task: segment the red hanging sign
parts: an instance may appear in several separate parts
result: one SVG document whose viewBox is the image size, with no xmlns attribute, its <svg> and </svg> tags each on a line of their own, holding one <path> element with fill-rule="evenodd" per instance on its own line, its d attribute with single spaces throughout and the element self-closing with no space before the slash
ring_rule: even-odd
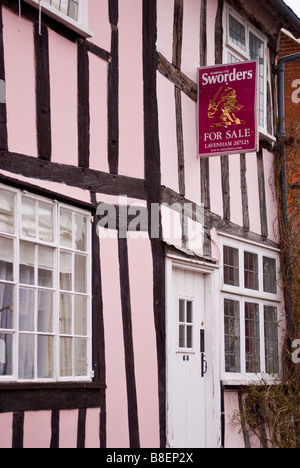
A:
<svg viewBox="0 0 300 468">
<path fill-rule="evenodd" d="M 198 153 L 200 157 L 219 156 L 258 151 L 259 144 L 257 96 L 258 96 L 258 87 L 257 83 L 258 75 L 258 60 L 231 64 L 200 68 L 198 70 Z"/>
</svg>

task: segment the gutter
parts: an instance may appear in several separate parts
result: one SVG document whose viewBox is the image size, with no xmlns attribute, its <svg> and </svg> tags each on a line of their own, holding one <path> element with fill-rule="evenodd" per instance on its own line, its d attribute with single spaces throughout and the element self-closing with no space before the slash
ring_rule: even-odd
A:
<svg viewBox="0 0 300 468">
<path fill-rule="evenodd" d="M 289 62 L 300 60 L 300 53 L 297 53 L 284 57 L 279 61 L 275 71 L 278 75 L 278 105 L 279 115 L 278 134 L 280 145 L 280 162 L 281 166 L 280 177 L 281 203 L 281 207 L 285 232 L 280 235 L 285 237 L 287 247 L 284 249 L 284 271 L 286 279 L 286 283 L 283 288 L 284 292 L 286 314 L 288 327 L 291 341 L 295 338 L 295 331 L 293 319 L 293 301 L 292 296 L 293 278 L 291 264 L 291 257 L 289 243 L 289 218 L 288 207 L 287 184 L 286 162 L 285 145 L 285 93 L 284 89 L 285 79 L 285 64 Z"/>
<path fill-rule="evenodd" d="M 300 39 L 300 18 L 294 13 L 292 9 L 285 4 L 283 0 L 270 0 L 271 2 L 278 11 L 282 17 L 288 24 L 290 27 L 285 26 L 288 30 L 292 29 L 292 31 L 291 31 L 296 38 L 296 39 Z"/>
</svg>

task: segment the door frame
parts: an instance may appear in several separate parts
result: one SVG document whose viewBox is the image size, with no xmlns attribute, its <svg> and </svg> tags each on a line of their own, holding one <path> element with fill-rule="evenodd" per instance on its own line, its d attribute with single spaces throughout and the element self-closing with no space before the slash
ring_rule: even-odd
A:
<svg viewBox="0 0 300 468">
<path fill-rule="evenodd" d="M 167 447 L 171 447 L 173 438 L 173 428 L 174 422 L 172 418 L 172 390 L 169 377 L 170 371 L 170 354 L 169 337 L 174 335 L 170 331 L 171 324 L 169 318 L 169 311 L 173 311 L 173 271 L 180 269 L 198 273 L 204 275 L 205 307 L 206 311 L 210 310 L 210 313 L 206 313 L 207 354 L 211 357 L 211 378 L 206 380 L 206 419 L 205 423 L 206 429 L 206 448 L 217 448 L 221 446 L 221 401 L 220 378 L 220 346 L 219 299 L 219 290 L 218 286 L 219 272 L 218 264 L 208 263 L 194 257 L 182 257 L 180 254 L 168 253 L 166 257 L 166 384 L 167 390 L 166 395 Z M 214 337 L 214 339 L 209 339 L 209 337 Z"/>
</svg>

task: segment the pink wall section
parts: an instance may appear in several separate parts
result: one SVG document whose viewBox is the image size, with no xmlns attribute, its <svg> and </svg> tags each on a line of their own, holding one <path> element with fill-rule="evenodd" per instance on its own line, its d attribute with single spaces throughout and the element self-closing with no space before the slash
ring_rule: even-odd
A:
<svg viewBox="0 0 300 468">
<path fill-rule="evenodd" d="M 119 2 L 119 93 L 120 97 L 119 118 L 120 139 L 119 154 L 119 173 L 128 176 L 140 178 L 144 178 L 144 143 L 143 120 L 143 74 L 142 51 L 142 2 L 139 0 L 123 0 Z"/>
<path fill-rule="evenodd" d="M 269 238 L 275 242 L 279 242 L 279 238 L 278 215 L 278 210 L 275 191 L 274 162 L 274 155 L 270 153 L 266 150 L 263 150 L 264 168 L 265 179 L 266 193 L 267 215 L 268 225 L 268 232 Z"/>
<path fill-rule="evenodd" d="M 125 368 L 124 344 L 123 333 L 120 288 L 118 248 L 117 232 L 115 232 L 115 239 L 101 239 L 100 244 L 100 249 L 104 319 L 105 341 L 107 390 L 106 394 L 107 412 L 107 446 L 110 448 L 125 448 L 129 447 L 128 415 L 127 394 Z"/>
<path fill-rule="evenodd" d="M 9 150 L 13 152 L 37 156 L 36 123 L 35 79 L 33 28 L 32 22 L 28 21 L 22 18 L 19 22 L 19 16 L 4 7 L 3 9 L 4 39 L 4 56 L 5 62 L 6 84 L 7 117 L 8 125 L 8 142 Z"/>
<path fill-rule="evenodd" d="M 153 304 L 153 269 L 151 247 L 149 239 L 131 239 L 129 232 L 128 239 L 129 273 L 130 281 L 134 352 L 138 407 L 139 424 L 141 448 L 157 448 L 160 446 L 159 437 L 159 414 L 158 391 L 158 377 L 156 343 Z"/>
<path fill-rule="evenodd" d="M 0 449 L 10 449 L 12 446 L 12 436 L 13 418 L 13 414 L 11 413 L 7 413 L 5 414 L 0 414 Z"/>
<path fill-rule="evenodd" d="M 197 157 L 197 143 L 196 120 L 196 106 L 195 102 L 183 93 L 181 93 L 182 103 L 183 131 L 185 166 L 185 174 L 186 198 L 195 202 L 201 205 L 200 171 L 200 161 Z"/>
<path fill-rule="evenodd" d="M 87 449 L 91 449 L 100 448 L 100 410 L 98 409 L 87 409 L 86 422 L 86 439 L 85 448 Z"/>
<path fill-rule="evenodd" d="M 78 410 L 72 410 L 70 411 L 60 411 L 60 422 L 59 441 L 59 445 L 60 449 L 71 449 L 77 447 L 77 438 L 78 416 Z"/>
<path fill-rule="evenodd" d="M 210 177 L 210 187 L 222 187 L 221 162 L 221 157 L 213 157 L 209 159 Z M 223 216 L 223 205 L 222 190 L 214 190 L 213 188 L 210 192 L 211 206 L 211 211 L 219 216 Z"/>
<path fill-rule="evenodd" d="M 161 162 L 161 170 L 162 184 L 178 192 L 179 191 L 178 180 L 178 154 L 176 132 L 175 96 L 174 85 L 158 73 L 157 75 L 158 93 L 159 126 Z"/>
<path fill-rule="evenodd" d="M 111 45 L 111 27 L 109 22 L 108 7 L 108 0 L 97 0 L 95 1 L 89 1 L 89 27 L 93 32 L 93 36 L 89 40 L 105 50 L 110 51 Z"/>
<path fill-rule="evenodd" d="M 172 63 L 172 55 L 173 33 L 173 20 L 174 4 L 174 0 L 157 0 L 157 50 L 163 54 L 167 59 L 168 61 Z"/>
<path fill-rule="evenodd" d="M 24 448 L 50 448 L 51 440 L 51 411 L 42 411 L 40 412 L 26 412 L 24 419 Z"/>
<path fill-rule="evenodd" d="M 107 62 L 89 53 L 90 81 L 90 168 L 93 169 L 105 172 L 109 172 L 107 153 L 108 127 L 107 122 L 107 82 L 108 66 Z"/>
<path fill-rule="evenodd" d="M 232 222 L 241 226 L 243 225 L 242 197 L 241 190 L 241 183 L 240 160 L 240 155 L 239 154 L 235 155 L 229 155 L 229 180 L 230 186 L 231 220 Z M 256 158 L 254 154 L 255 161 Z"/>
<path fill-rule="evenodd" d="M 246 177 L 248 189 L 249 216 L 250 220 L 250 230 L 256 233 L 261 234 L 261 228 L 259 210 L 259 192 L 258 183 L 257 164 L 257 160 L 256 153 L 250 153 L 246 155 L 246 164 L 247 170 Z"/>
<path fill-rule="evenodd" d="M 195 40 L 195 37 L 200 38 L 200 19 L 201 1 L 197 0 L 190 0 L 184 3 L 184 22 L 183 33 L 182 56 L 182 65 L 181 67 L 182 71 L 195 81 L 197 80 L 197 68 L 200 63 L 199 40 Z"/>
<path fill-rule="evenodd" d="M 49 30 L 49 49 L 50 71 L 51 101 L 52 150 L 52 161 L 57 162 L 74 165 L 78 165 L 77 108 L 77 46 L 71 42 L 67 41 L 62 41 L 60 36 L 51 30 Z"/>
</svg>

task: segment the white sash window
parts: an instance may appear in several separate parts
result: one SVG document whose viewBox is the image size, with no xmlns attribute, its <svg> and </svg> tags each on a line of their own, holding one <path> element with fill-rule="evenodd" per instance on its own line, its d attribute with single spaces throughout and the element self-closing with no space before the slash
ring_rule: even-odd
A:
<svg viewBox="0 0 300 468">
<path fill-rule="evenodd" d="M 245 243 L 225 236 L 222 240 L 222 303 L 223 317 L 222 321 L 223 333 L 223 378 L 228 383 L 245 383 L 260 380 L 270 381 L 276 379 L 280 373 L 280 338 L 282 334 L 281 313 L 281 299 L 279 282 L 279 259 L 278 252 L 274 249 L 267 249 L 253 243 Z"/>
<path fill-rule="evenodd" d="M 36 381 L 91 380 L 91 214 L 87 212 L 43 198 L 0 186 L 0 381 Z"/>
<path fill-rule="evenodd" d="M 90 37 L 94 34 L 88 29 L 88 0 L 23 0 L 26 2 L 37 8 L 41 8 L 42 13 L 54 18 L 79 34 L 85 37 Z"/>
</svg>

